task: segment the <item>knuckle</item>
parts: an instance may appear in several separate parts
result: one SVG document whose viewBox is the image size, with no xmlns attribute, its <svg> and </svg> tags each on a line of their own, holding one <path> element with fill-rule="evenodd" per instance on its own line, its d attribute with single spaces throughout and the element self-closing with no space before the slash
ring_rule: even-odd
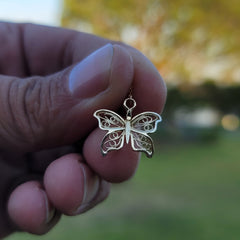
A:
<svg viewBox="0 0 240 240">
<path fill-rule="evenodd" d="M 56 139 L 63 139 L 63 131 L 58 131 L 64 124 L 64 120 L 66 116 L 66 112 L 72 104 L 72 102 L 68 100 L 66 86 L 63 86 L 63 82 L 62 79 L 65 75 L 58 74 L 47 77 L 36 76 L 23 79 L 17 78 L 7 78 L 4 84 L 7 85 L 0 88 L 1 100 L 0 105 L 0 145 L 7 146 L 13 146 L 13 145 L 21 150 L 32 150 L 41 149 L 47 145 L 45 144 L 54 145 Z M 59 121 L 59 119 L 63 119 L 63 121 Z"/>
<path fill-rule="evenodd" d="M 42 137 L 44 127 L 48 121 L 49 115 L 48 109 L 50 105 L 45 103 L 51 101 L 47 101 L 49 92 L 48 88 L 48 84 L 44 84 L 40 77 L 32 77 L 25 79 L 18 79 L 12 82 L 10 86 L 8 104 L 9 102 L 9 111 L 11 112 L 13 128 L 15 128 L 19 136 L 30 145 L 35 146 L 37 140 Z M 44 115 L 44 122 L 40 117 Z"/>
</svg>

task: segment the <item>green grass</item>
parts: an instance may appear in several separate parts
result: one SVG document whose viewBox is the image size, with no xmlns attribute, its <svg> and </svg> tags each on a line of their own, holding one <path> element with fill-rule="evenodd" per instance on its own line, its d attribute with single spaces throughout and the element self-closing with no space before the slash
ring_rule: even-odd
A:
<svg viewBox="0 0 240 240">
<path fill-rule="evenodd" d="M 233 240 L 240 239 L 240 136 L 234 134 L 223 136 L 218 142 L 210 144 L 183 144 L 177 145 L 159 146 L 153 159 L 147 159 L 143 157 L 137 173 L 133 179 L 126 183 L 114 186 L 110 198 L 98 207 L 78 217 L 63 217 L 60 223 L 49 233 L 42 238 L 47 240 L 80 239 L 132 240 L 134 239 L 141 240 L 145 239 L 152 240 Z M 22 233 L 18 233 L 9 237 L 8 240 L 18 240 L 39 239 L 39 237 Z"/>
</svg>

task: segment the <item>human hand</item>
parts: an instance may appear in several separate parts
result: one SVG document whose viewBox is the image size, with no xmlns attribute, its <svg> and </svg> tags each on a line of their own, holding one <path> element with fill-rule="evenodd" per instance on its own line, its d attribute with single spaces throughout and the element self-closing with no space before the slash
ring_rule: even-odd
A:
<svg viewBox="0 0 240 240">
<path fill-rule="evenodd" d="M 43 234 L 55 225 L 59 219 L 61 214 L 76 215 L 86 211 L 93 207 L 107 197 L 110 188 L 109 183 L 121 182 L 130 178 L 135 172 L 139 159 L 139 153 L 132 151 L 127 144 L 121 150 L 111 152 L 105 157 L 101 156 L 100 145 L 104 132 L 97 128 L 97 120 L 92 116 L 95 110 L 103 108 L 118 110 L 132 86 L 133 96 L 137 103 L 135 114 L 144 111 L 154 111 L 160 113 L 163 109 L 166 96 L 166 88 L 157 70 L 146 57 L 136 50 L 126 45 L 75 31 L 29 24 L 15 24 L 1 22 L 0 27 L 0 173 L 0 237 L 4 237 L 16 230 L 26 231 L 37 234 Z M 80 140 L 82 145 L 77 153 L 75 142 Z"/>
</svg>

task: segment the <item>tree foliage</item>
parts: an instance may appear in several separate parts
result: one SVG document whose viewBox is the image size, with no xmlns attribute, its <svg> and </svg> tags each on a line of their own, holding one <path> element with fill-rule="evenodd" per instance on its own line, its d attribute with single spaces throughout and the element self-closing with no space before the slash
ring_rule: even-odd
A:
<svg viewBox="0 0 240 240">
<path fill-rule="evenodd" d="M 168 93 L 168 100 L 165 108 L 164 115 L 170 119 L 175 110 L 184 107 L 190 111 L 196 109 L 204 107 L 209 107 L 218 110 L 221 114 L 221 115 L 233 113 L 240 116 L 240 96 L 239 94 L 240 90 L 240 86 L 230 86 L 224 87 L 218 86 L 212 82 L 207 82 L 199 86 L 187 86 L 182 85 L 177 87 L 169 88 Z"/>
<path fill-rule="evenodd" d="M 132 45 L 144 52 L 154 63 L 162 74 L 169 84 L 190 83 L 195 83 L 197 84 L 210 79 L 222 84 L 240 83 L 240 48 L 239 44 L 240 40 L 240 5 L 238 0 L 220 0 L 216 1 L 204 0 L 147 0 L 143 1 L 135 0 L 121 0 L 117 1 L 105 0 L 64 0 L 64 8 L 61 25 L 97 34 L 101 36 L 123 41 Z"/>
</svg>

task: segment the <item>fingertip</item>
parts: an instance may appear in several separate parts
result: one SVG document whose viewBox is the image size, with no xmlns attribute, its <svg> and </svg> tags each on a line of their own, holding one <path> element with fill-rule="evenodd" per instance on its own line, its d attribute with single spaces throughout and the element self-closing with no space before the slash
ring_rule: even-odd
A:
<svg viewBox="0 0 240 240">
<path fill-rule="evenodd" d="M 44 184 L 47 194 L 54 206 L 62 212 L 67 215 L 76 215 L 87 205 L 94 199 L 97 194 L 99 190 L 99 177 L 95 175 L 93 171 L 84 164 L 81 156 L 77 154 L 68 154 L 56 160 L 50 164 L 45 173 L 44 178 Z"/>
<path fill-rule="evenodd" d="M 129 93 L 129 89 L 131 88 L 134 76 L 134 69 L 133 60 L 131 54 L 123 47 L 117 44 L 113 44 L 113 56 L 111 65 L 111 69 L 109 77 L 109 87 L 105 91 L 98 95 L 93 99 L 95 108 L 94 110 L 98 109 L 95 105 L 102 106 L 99 108 L 107 108 L 116 109 L 120 106 L 123 101 L 125 96 Z"/>
<path fill-rule="evenodd" d="M 128 46 L 124 46 L 128 50 L 131 55 L 133 60 L 134 70 L 134 77 L 132 93 L 137 103 L 136 112 L 149 111 L 154 111 L 158 113 L 162 112 L 166 101 L 167 93 L 167 88 L 162 76 L 161 76 L 160 72 L 148 58 L 138 50 Z"/>
<path fill-rule="evenodd" d="M 125 48 L 120 45 L 116 44 L 113 45 L 114 52 L 114 56 L 112 62 L 112 75 L 111 77 L 117 78 L 119 75 L 121 78 L 120 84 L 121 83 L 123 86 L 123 82 L 126 82 L 126 85 L 131 86 L 134 75 L 134 68 L 133 59 L 130 53 Z"/>
<path fill-rule="evenodd" d="M 79 155 L 75 154 L 69 154 L 52 162 L 48 167 L 45 172 L 44 179 L 44 185 L 48 196 L 57 208 L 65 214 L 67 214 L 77 207 L 79 201 L 81 202 L 84 195 L 84 188 L 83 184 L 77 185 L 77 183 L 84 183 L 84 175 L 82 174 L 82 170 L 79 164 L 81 160 Z M 76 184 L 78 187 L 78 189 L 75 189 Z"/>
<path fill-rule="evenodd" d="M 129 144 L 125 144 L 122 149 L 114 151 L 109 152 L 104 157 L 101 153 L 101 142 L 105 133 L 99 129 L 95 129 L 88 137 L 86 140 L 83 148 L 84 156 L 87 162 L 96 173 L 104 179 L 109 182 L 114 183 L 119 183 L 127 180 L 131 178 L 135 174 L 140 158 L 140 153 L 133 151 Z"/>
<path fill-rule="evenodd" d="M 42 187 L 41 183 L 36 181 L 29 181 L 18 186 L 11 194 L 9 198 L 8 205 L 8 212 L 11 219 L 20 229 L 34 234 L 43 234 L 50 230 L 51 227 L 56 223 L 55 219 L 53 225 L 52 221 L 55 215 L 55 210 L 49 201 L 45 192 Z"/>
</svg>

